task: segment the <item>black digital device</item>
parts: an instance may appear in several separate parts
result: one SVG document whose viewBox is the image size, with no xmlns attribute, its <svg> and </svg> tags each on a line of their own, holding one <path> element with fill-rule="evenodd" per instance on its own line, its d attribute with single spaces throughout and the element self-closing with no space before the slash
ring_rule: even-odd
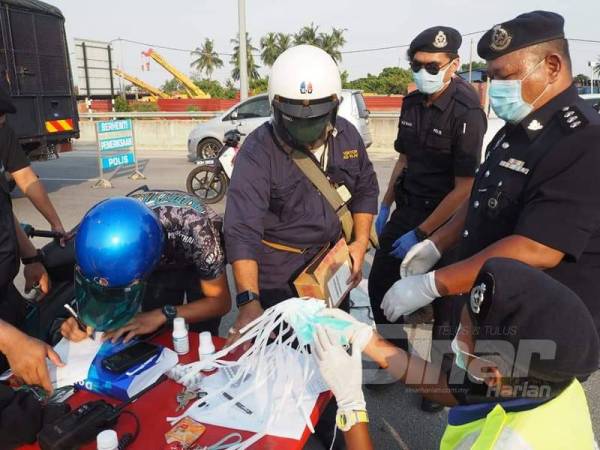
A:
<svg viewBox="0 0 600 450">
<path fill-rule="evenodd" d="M 112 428 L 116 423 L 119 416 L 120 410 L 103 400 L 97 400 L 82 405 L 65 416 L 50 425 L 44 426 L 38 436 L 39 445 L 42 450 L 67 450 L 79 448 L 83 444 L 94 439 L 98 433 L 108 428 Z"/>
<path fill-rule="evenodd" d="M 144 341 L 140 341 L 135 343 L 120 351 L 102 360 L 102 367 L 111 372 L 120 374 L 137 365 L 145 361 L 159 353 L 161 349 L 160 347 Z"/>
<path fill-rule="evenodd" d="M 165 380 L 166 376 L 162 375 L 157 381 L 144 389 L 125 402 L 114 406 L 103 400 L 92 401 L 84 404 L 64 416 L 49 424 L 45 424 L 38 434 L 38 442 L 42 450 L 73 450 L 94 439 L 98 433 L 108 428 L 113 428 L 122 413 L 133 414 L 137 425 L 135 434 L 126 434 L 119 441 L 119 448 L 124 448 L 136 439 L 139 432 L 139 419 L 132 413 L 123 409 L 134 402 L 147 392 Z"/>
</svg>

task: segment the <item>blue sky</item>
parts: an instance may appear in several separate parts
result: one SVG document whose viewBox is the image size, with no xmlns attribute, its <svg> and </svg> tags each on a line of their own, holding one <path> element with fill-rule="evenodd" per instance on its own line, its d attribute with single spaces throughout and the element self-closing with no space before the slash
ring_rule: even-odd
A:
<svg viewBox="0 0 600 450">
<path fill-rule="evenodd" d="M 559 12 L 565 17 L 567 37 L 600 40 L 600 0 L 501 0 L 497 1 L 447 0 L 247 0 L 247 28 L 256 46 L 260 37 L 270 31 L 293 32 L 312 21 L 327 31 L 333 26 L 347 29 L 345 50 L 350 50 L 406 44 L 420 31 L 433 25 L 450 25 L 465 33 L 488 29 L 495 24 L 509 19 L 521 13 L 537 9 L 545 9 Z M 196 47 L 207 37 L 215 40 L 215 46 L 218 51 L 229 53 L 233 50 L 229 40 L 237 34 L 237 0 L 105 0 L 101 2 L 88 0 L 45 0 L 61 9 L 66 18 L 69 45 L 73 52 L 73 37 L 108 41 L 119 37 L 159 45 L 188 49 Z M 393 49 L 385 51 L 344 55 L 341 66 L 349 72 L 352 79 L 371 73 L 378 73 L 383 67 L 396 65 L 407 66 L 404 56 L 405 49 Z M 115 43 L 116 59 L 123 69 L 157 86 L 170 77 L 162 68 L 153 63 L 149 72 L 141 72 L 141 51 L 147 48 L 139 45 Z M 598 60 L 600 44 L 580 43 L 571 44 L 575 72 L 589 75 L 588 60 Z M 190 53 L 158 49 L 168 60 L 184 72 L 190 72 Z M 215 73 L 214 77 L 222 81 L 229 77 L 231 69 L 228 56 L 223 56 L 225 67 Z M 460 53 L 464 63 L 469 57 L 469 38 L 465 38 Z M 473 37 L 475 48 L 480 34 Z M 266 74 L 268 70 L 261 68 L 261 73 Z"/>
</svg>

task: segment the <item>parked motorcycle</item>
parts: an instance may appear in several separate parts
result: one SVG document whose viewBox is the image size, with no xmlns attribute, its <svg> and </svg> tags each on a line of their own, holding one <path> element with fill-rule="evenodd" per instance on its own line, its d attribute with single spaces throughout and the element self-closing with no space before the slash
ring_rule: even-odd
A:
<svg viewBox="0 0 600 450">
<path fill-rule="evenodd" d="M 225 196 L 229 182 L 232 174 L 235 158 L 239 150 L 241 136 L 245 135 L 236 128 L 225 133 L 224 142 L 222 147 L 215 158 L 205 159 L 198 160 L 194 169 L 188 174 L 186 182 L 186 188 L 188 192 L 195 195 L 208 204 L 213 204 L 218 202 Z"/>
</svg>

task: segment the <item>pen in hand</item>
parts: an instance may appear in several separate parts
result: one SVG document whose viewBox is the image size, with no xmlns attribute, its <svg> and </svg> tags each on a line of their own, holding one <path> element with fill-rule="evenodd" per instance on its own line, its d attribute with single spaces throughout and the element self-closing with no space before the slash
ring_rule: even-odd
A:
<svg viewBox="0 0 600 450">
<path fill-rule="evenodd" d="M 64 304 L 64 307 L 76 321 L 80 330 L 87 334 L 87 329 L 86 325 L 82 322 L 79 316 L 75 310 L 68 304 Z M 94 339 L 94 333 L 93 333 L 89 336 L 93 341 Z"/>
</svg>

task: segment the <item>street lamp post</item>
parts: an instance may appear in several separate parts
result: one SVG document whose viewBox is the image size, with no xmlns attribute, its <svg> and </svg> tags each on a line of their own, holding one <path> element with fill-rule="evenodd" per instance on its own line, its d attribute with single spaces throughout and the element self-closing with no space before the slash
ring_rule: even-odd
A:
<svg viewBox="0 0 600 450">
<path fill-rule="evenodd" d="M 245 100 L 248 96 L 248 75 L 247 68 L 246 23 L 245 0 L 238 0 L 239 30 L 239 62 L 240 84 L 240 101 Z"/>
</svg>

